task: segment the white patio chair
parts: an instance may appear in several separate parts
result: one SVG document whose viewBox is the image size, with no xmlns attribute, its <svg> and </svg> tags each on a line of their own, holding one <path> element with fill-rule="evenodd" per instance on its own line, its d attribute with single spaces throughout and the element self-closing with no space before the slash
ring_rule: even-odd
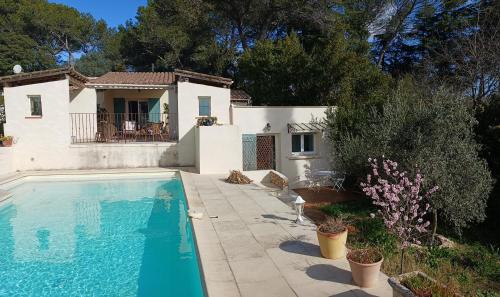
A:
<svg viewBox="0 0 500 297">
<path fill-rule="evenodd" d="M 127 137 L 129 134 L 134 141 L 137 134 L 136 127 L 136 121 L 124 121 L 123 124 L 123 135 L 126 142 L 127 139 Z"/>
<path fill-rule="evenodd" d="M 320 170 L 322 171 L 317 171 L 312 174 L 316 178 L 322 179 L 326 179 L 331 182 L 333 187 L 336 191 L 344 190 L 346 189 L 342 186 L 345 180 L 345 173 L 339 172 L 340 171 L 326 170 Z"/>
</svg>

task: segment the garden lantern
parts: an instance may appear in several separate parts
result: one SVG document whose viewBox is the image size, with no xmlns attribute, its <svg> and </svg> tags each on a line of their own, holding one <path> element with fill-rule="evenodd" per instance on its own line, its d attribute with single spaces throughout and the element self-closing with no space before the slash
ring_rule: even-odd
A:
<svg viewBox="0 0 500 297">
<path fill-rule="evenodd" d="M 294 202 L 297 215 L 297 218 L 295 222 L 298 223 L 302 224 L 304 221 L 303 215 L 305 200 L 299 195 Z"/>
</svg>

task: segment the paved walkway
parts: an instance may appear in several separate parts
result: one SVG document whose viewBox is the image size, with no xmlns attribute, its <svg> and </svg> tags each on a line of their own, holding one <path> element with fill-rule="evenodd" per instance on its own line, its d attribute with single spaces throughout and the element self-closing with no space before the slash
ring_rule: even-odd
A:
<svg viewBox="0 0 500 297">
<path fill-rule="evenodd" d="M 374 296 L 392 296 L 392 291 L 387 283 L 387 277 L 381 273 L 378 286 L 370 289 L 362 289 L 352 284 L 349 266 L 346 260 L 328 260 L 320 256 L 314 224 L 308 222 L 301 226 L 294 223 L 295 213 L 292 208 L 275 197 L 273 193 L 255 185 L 233 185 L 223 182 L 223 176 L 202 175 L 181 172 L 190 209 L 204 212 L 203 220 L 192 220 L 209 297 L 231 297 L 235 296 L 250 297 L 268 296 L 272 297 L 291 296 L 318 297 L 331 296 L 361 297 Z"/>
</svg>

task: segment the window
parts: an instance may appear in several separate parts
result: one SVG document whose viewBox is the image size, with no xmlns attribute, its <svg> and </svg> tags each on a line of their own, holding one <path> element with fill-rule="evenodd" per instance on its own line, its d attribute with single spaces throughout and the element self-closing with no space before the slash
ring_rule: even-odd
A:
<svg viewBox="0 0 500 297">
<path fill-rule="evenodd" d="M 312 133 L 307 133 L 305 134 L 293 134 L 292 137 L 292 153 L 298 154 L 302 153 L 311 154 L 309 153 L 314 153 L 314 134 Z"/>
<path fill-rule="evenodd" d="M 42 115 L 42 109 L 41 96 L 37 95 L 35 96 L 28 96 L 30 104 L 30 116 L 41 117 Z"/>
<path fill-rule="evenodd" d="M 210 97 L 200 97 L 199 100 L 199 116 L 211 116 L 211 101 Z"/>
</svg>

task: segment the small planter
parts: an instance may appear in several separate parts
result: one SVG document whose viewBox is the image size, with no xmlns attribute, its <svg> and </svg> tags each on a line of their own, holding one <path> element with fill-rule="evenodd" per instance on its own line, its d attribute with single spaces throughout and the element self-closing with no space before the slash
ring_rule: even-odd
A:
<svg viewBox="0 0 500 297">
<path fill-rule="evenodd" d="M 361 287 L 371 287 L 375 286 L 378 282 L 380 271 L 381 265 L 383 261 L 383 256 L 378 252 L 374 250 L 364 249 L 359 250 L 353 250 L 348 253 L 347 257 L 350 267 L 352 275 L 353 280 L 355 284 Z M 363 254 L 369 254 L 369 257 L 364 257 Z"/>
<path fill-rule="evenodd" d="M 447 297 L 462 297 L 459 294 L 439 283 L 435 280 L 424 273 L 419 271 L 412 271 L 414 272 L 405 273 L 398 276 L 389 278 L 388 281 L 393 290 L 393 297 L 413 297 L 430 296 L 437 295 Z M 411 277 L 420 277 L 423 281 L 420 282 L 420 286 L 421 285 L 426 283 L 430 285 L 414 289 L 413 291 L 402 283 L 404 282 L 404 279 Z"/>
<path fill-rule="evenodd" d="M 343 232 L 337 233 L 329 233 L 321 232 L 318 227 L 317 231 L 317 235 L 320 247 L 321 255 L 326 258 L 331 259 L 338 259 L 346 256 L 346 246 L 347 236 L 348 232 L 346 227 Z"/>
<path fill-rule="evenodd" d="M 1 139 L 2 142 L 2 146 L 7 147 L 8 147 L 12 146 L 13 140 L 13 138 L 11 137 L 5 137 Z"/>
<path fill-rule="evenodd" d="M 346 244 L 348 232 L 346 226 L 339 222 L 334 219 L 329 219 L 322 225 L 318 226 L 317 231 L 317 235 L 321 253 L 322 256 L 329 259 L 338 259 L 346 256 Z"/>
</svg>

